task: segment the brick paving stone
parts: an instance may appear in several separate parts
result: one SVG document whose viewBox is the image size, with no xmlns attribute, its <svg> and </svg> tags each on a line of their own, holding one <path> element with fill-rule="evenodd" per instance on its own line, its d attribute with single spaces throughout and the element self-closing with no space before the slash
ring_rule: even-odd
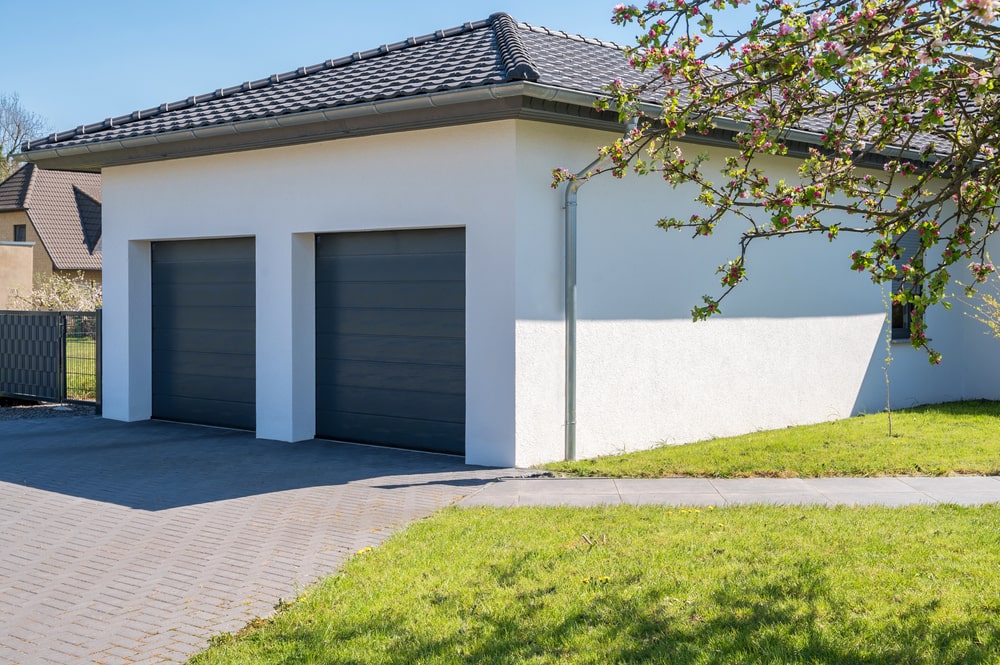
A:
<svg viewBox="0 0 1000 665">
<path fill-rule="evenodd" d="M 206 647 L 214 632 L 236 630 L 256 616 L 270 614 L 280 599 L 291 600 L 316 578 L 335 571 L 355 550 L 374 545 L 409 522 L 477 491 L 483 484 L 511 471 L 466 467 L 457 458 L 321 441 L 291 444 L 255 440 L 253 434 L 157 422 L 124 424 L 92 418 L 0 421 L 0 625 L 0 663 L 7 665 L 121 665 L 139 663 L 183 662 Z"/>
</svg>

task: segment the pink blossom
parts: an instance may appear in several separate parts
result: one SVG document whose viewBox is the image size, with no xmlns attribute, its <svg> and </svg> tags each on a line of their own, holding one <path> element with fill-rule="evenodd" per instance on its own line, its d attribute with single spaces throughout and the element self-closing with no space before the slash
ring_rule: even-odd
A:
<svg viewBox="0 0 1000 665">
<path fill-rule="evenodd" d="M 966 7 L 975 15 L 981 18 L 988 23 L 992 23 L 997 17 L 997 13 L 1000 8 L 1000 0 L 966 0 Z"/>
<path fill-rule="evenodd" d="M 814 33 L 824 27 L 828 21 L 828 14 L 824 13 L 823 14 L 815 13 L 809 17 L 809 25 L 813 33 Z"/>
<path fill-rule="evenodd" d="M 841 57 L 846 56 L 846 48 L 842 43 L 838 42 L 826 42 L 823 47 L 824 51 L 833 53 Z"/>
</svg>

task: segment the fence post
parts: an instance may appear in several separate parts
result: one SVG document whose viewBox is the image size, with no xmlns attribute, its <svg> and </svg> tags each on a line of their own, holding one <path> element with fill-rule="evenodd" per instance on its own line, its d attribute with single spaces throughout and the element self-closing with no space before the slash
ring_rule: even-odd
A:
<svg viewBox="0 0 1000 665">
<path fill-rule="evenodd" d="M 95 414 L 101 416 L 103 412 L 102 405 L 102 342 L 103 338 L 102 329 L 102 308 L 96 308 L 95 336 Z"/>
<path fill-rule="evenodd" d="M 61 403 L 65 403 L 67 396 L 67 383 L 66 379 L 67 363 L 67 351 L 66 347 L 67 341 L 67 327 L 66 316 L 62 311 L 56 314 L 58 318 L 60 343 L 59 366 L 58 396 Z"/>
</svg>

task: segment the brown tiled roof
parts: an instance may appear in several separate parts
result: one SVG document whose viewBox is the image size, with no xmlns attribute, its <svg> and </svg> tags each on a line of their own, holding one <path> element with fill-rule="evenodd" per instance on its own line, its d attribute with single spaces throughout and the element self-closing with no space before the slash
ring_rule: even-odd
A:
<svg viewBox="0 0 1000 665">
<path fill-rule="evenodd" d="M 46 170 L 41 169 L 29 163 L 0 184 L 0 212 L 25 210 L 57 270 L 102 270 L 101 245 L 101 178 L 99 174 Z"/>
</svg>

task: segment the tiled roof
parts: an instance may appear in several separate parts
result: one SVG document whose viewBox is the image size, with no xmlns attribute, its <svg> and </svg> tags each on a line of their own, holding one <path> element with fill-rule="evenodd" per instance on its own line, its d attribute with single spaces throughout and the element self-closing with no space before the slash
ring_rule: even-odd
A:
<svg viewBox="0 0 1000 665">
<path fill-rule="evenodd" d="M 0 184 L 0 212 L 23 210 L 31 173 L 35 167 L 31 166 L 18 169 Z"/>
<path fill-rule="evenodd" d="M 308 67 L 129 114 L 35 140 L 22 146 L 25 151 L 98 143 L 222 125 L 390 99 L 525 81 L 597 94 L 613 78 L 631 78 L 637 76 L 628 67 L 621 48 L 613 44 L 515 22 L 509 15 L 500 13 L 483 20 Z"/>
<path fill-rule="evenodd" d="M 623 48 L 615 44 L 520 23 L 520 38 L 540 73 L 538 82 L 546 85 L 600 95 L 605 87 L 616 78 L 628 83 L 641 83 L 647 78 L 629 67 Z"/>
<path fill-rule="evenodd" d="M 62 270 L 102 270 L 101 246 L 101 178 L 99 174 L 46 170 L 29 163 L 0 184 L 0 212 L 25 210 L 56 268 Z"/>
<path fill-rule="evenodd" d="M 77 161 L 67 155 L 106 149 L 111 153 L 170 141 L 193 140 L 204 146 L 209 135 L 225 148 L 238 149 L 260 144 L 242 136 L 222 141 L 218 137 L 241 130 L 267 130 L 286 121 L 329 123 L 330 116 L 368 104 L 508 85 L 523 82 L 574 94 L 573 104 L 588 106 L 614 78 L 629 84 L 644 83 L 649 75 L 629 68 L 622 46 L 521 23 L 500 12 L 484 20 L 414 38 L 291 71 L 84 126 L 25 143 L 22 148 L 28 159 L 59 168 L 98 169 L 102 164 L 115 163 L 114 158 Z M 823 120 L 803 117 L 796 128 L 809 136 L 821 133 L 827 128 Z M 930 136 L 918 135 L 911 140 L 911 146 L 919 150 L 932 141 Z M 302 130 L 312 141 L 323 134 L 323 126 Z M 165 151 L 148 153 L 148 159 L 164 159 Z M 656 91 L 652 89 L 646 102 L 657 104 Z M 378 131 L 385 131 L 390 121 L 379 120 Z"/>
</svg>

